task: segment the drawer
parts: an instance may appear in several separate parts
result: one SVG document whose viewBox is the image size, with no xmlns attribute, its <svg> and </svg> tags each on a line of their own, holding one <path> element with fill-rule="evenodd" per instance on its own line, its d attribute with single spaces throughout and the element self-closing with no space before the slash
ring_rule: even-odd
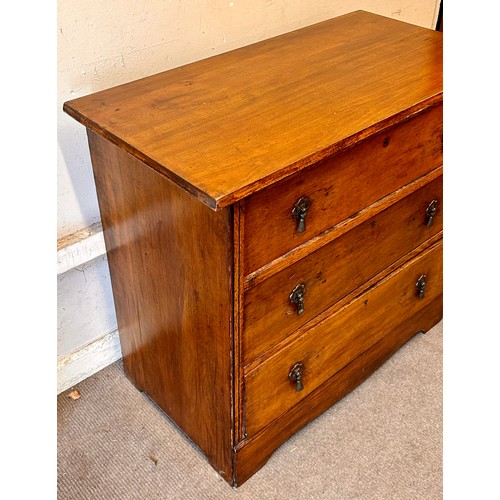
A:
<svg viewBox="0 0 500 500">
<path fill-rule="evenodd" d="M 243 352 L 244 364 L 248 363 L 339 300 L 409 252 L 442 230 L 442 175 L 413 193 L 309 255 L 247 291 L 244 297 L 243 329 Z M 290 302 L 291 292 L 298 287 L 304 287 L 303 311 L 300 315 L 298 305 Z M 429 226 L 428 210 L 437 200 L 437 210 Z"/>
<path fill-rule="evenodd" d="M 245 275 L 250 273 L 373 203 L 442 164 L 442 106 L 436 106 L 402 123 L 396 125 L 367 139 L 347 150 L 323 161 L 249 197 L 245 203 L 245 232 L 243 258 Z M 308 197 L 309 207 L 306 211 L 303 228 L 299 228 L 299 220 L 292 215 L 297 202 Z M 261 236 L 265 234 L 265 245 Z M 294 213 L 301 212 L 299 207 Z"/>
<path fill-rule="evenodd" d="M 435 300 L 442 300 L 442 239 L 437 244 L 419 255 L 348 304 L 308 331 L 296 340 L 246 374 L 244 379 L 246 396 L 246 431 L 248 436 L 252 436 L 276 418 L 285 413 L 354 359 L 368 349 L 403 322 L 416 314 Z M 300 366 L 302 390 L 298 390 L 298 384 L 290 379 L 293 368 Z M 419 293 L 417 283 L 422 275 L 427 276 L 423 297 Z"/>
</svg>

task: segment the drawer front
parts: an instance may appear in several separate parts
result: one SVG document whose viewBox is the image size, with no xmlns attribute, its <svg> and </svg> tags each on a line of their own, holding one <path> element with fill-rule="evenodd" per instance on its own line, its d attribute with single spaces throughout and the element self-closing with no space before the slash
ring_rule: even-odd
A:
<svg viewBox="0 0 500 500">
<path fill-rule="evenodd" d="M 363 294 L 307 332 L 294 342 L 286 347 L 245 375 L 246 409 L 246 431 L 248 436 L 253 435 L 279 416 L 285 413 L 354 359 L 372 346 L 401 323 L 419 312 L 436 300 L 442 300 L 442 240 L 435 245 L 419 255 Z M 426 276 L 425 288 L 417 287 L 422 275 Z M 300 373 L 300 383 L 294 380 L 294 374 Z"/>
<path fill-rule="evenodd" d="M 244 273 L 248 274 L 373 203 L 442 164 L 442 106 L 437 106 L 406 121 L 365 140 L 354 147 L 319 163 L 249 197 L 245 203 Z"/>
<path fill-rule="evenodd" d="M 243 320 L 244 327 L 243 344 L 244 364 L 248 363 L 339 300 L 428 239 L 442 230 L 442 175 L 413 193 L 294 264 L 252 288 L 245 294 Z M 301 286 L 304 291 L 301 302 L 293 304 L 289 298 L 294 289 L 301 291 Z"/>
</svg>

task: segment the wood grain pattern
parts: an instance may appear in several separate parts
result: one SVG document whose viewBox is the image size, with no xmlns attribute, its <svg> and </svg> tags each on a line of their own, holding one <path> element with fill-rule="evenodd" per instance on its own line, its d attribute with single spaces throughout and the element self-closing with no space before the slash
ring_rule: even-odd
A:
<svg viewBox="0 0 500 500">
<path fill-rule="evenodd" d="M 428 239 L 442 230 L 442 176 L 326 245 L 246 292 L 244 306 L 244 325 L 243 342 L 244 364 L 248 363 L 353 290 Z M 306 284 L 306 292 L 304 298 L 305 310 L 300 316 L 296 312 L 297 307 L 289 302 L 289 294 L 298 283 Z M 426 208 L 434 198 L 441 202 L 432 227 L 426 227 Z"/>
<path fill-rule="evenodd" d="M 411 317 L 442 294 L 442 241 L 432 248 L 424 252 L 392 274 L 375 287 L 356 298 L 348 305 L 315 327 L 310 329 L 295 342 L 284 348 L 279 353 L 260 364 L 245 377 L 246 429 L 248 436 L 253 435 L 291 408 L 358 356 L 384 337 L 387 333 L 395 328 L 404 318 Z M 291 367 L 298 362 L 304 363 L 303 390 L 298 392 L 288 378 Z M 415 285 L 418 277 L 423 274 L 427 275 L 427 284 L 425 296 L 422 300 L 417 297 Z"/>
<path fill-rule="evenodd" d="M 402 322 L 375 344 L 355 359 L 296 405 L 289 411 L 276 419 L 256 435 L 241 442 L 235 447 L 235 485 L 241 485 L 264 465 L 275 450 L 287 439 L 299 430 L 353 390 L 365 380 L 388 359 L 407 341 L 419 331 L 426 332 L 439 322 L 442 318 L 443 299 L 442 294 L 413 316 L 408 318 L 402 318 Z"/>
<path fill-rule="evenodd" d="M 295 247 L 285 254 L 275 259 L 253 272 L 245 276 L 244 287 L 246 291 L 266 280 L 302 259 L 311 253 L 317 251 L 325 245 L 330 243 L 355 227 L 369 219 L 393 204 L 412 194 L 423 186 L 437 178 L 443 174 L 443 167 L 441 166 L 403 186 L 353 215 L 316 236 Z"/>
<path fill-rule="evenodd" d="M 366 12 L 358 11 L 220 55 L 67 102 L 63 109 L 87 127 L 108 139 L 171 179 L 215 209 L 225 207 L 264 187 L 325 158 L 342 149 L 442 100 L 442 33 Z"/>
<path fill-rule="evenodd" d="M 433 246 L 443 238 L 443 232 L 441 231 L 430 238 L 416 248 L 400 258 L 377 274 L 336 302 L 331 306 L 297 329 L 291 333 L 280 342 L 272 346 L 267 351 L 250 362 L 242 368 L 244 372 L 249 373 L 255 369 L 261 363 L 267 359 L 274 356 L 281 350 L 294 343 L 305 333 L 310 329 L 315 327 L 346 306 L 353 300 L 363 293 L 377 285 L 378 283 L 406 263 Z"/>
<path fill-rule="evenodd" d="M 231 450 L 232 444 L 232 424 L 231 413 L 232 379 L 232 223 L 230 209 L 214 212 L 178 187 L 108 141 L 89 131 L 89 140 L 107 251 L 125 369 L 134 384 L 149 395 L 204 452 L 215 469 L 229 481 L 232 476 Z"/>
<path fill-rule="evenodd" d="M 405 122 L 372 137 L 339 155 L 326 159 L 318 164 L 249 197 L 246 202 L 245 217 L 246 230 L 244 267 L 247 274 L 347 218 L 399 188 L 442 164 L 442 106 L 437 106 Z M 306 230 L 301 233 L 296 231 L 297 223 L 293 218 L 291 212 L 296 201 L 303 196 L 308 196 L 312 202 L 306 218 Z M 265 244 L 262 243 L 261 234 L 266 234 Z"/>
<path fill-rule="evenodd" d="M 231 375 L 233 382 L 233 396 L 231 408 L 233 425 L 233 443 L 240 442 L 243 438 L 242 430 L 244 426 L 243 409 L 243 403 L 242 386 L 243 374 L 241 366 L 242 352 L 242 345 L 241 341 L 243 309 L 243 291 L 244 283 L 243 274 L 241 270 L 241 255 L 242 247 L 239 242 L 243 239 L 244 229 L 241 202 L 233 205 L 233 257 L 234 261 L 233 278 L 233 315 L 234 319 L 233 328 L 233 342 L 231 353 L 233 362 Z"/>
<path fill-rule="evenodd" d="M 431 228 L 423 227 L 423 213 L 430 198 L 440 198 L 442 167 L 442 34 L 369 13 L 358 11 L 221 55 L 64 103 L 64 110 L 87 127 L 126 372 L 139 389 L 144 390 L 200 448 L 214 468 L 231 484 L 240 484 L 258 469 L 282 441 L 356 386 L 416 331 L 432 327 L 442 315 L 442 216 L 440 210 Z M 314 199 L 305 234 L 297 237 L 290 211 L 296 198 L 305 194 Z M 287 297 L 297 280 L 307 280 L 306 316 L 290 318 Z M 297 393 L 287 374 L 296 361 L 304 362 L 304 390 Z M 416 299 L 415 281 L 422 272 L 429 278 L 425 299 Z"/>
</svg>

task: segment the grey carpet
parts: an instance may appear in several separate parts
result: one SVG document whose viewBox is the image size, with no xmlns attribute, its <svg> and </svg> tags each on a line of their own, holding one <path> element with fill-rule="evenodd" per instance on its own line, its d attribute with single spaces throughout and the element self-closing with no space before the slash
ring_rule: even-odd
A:
<svg viewBox="0 0 500 500">
<path fill-rule="evenodd" d="M 359 499 L 430 500 L 442 498 L 442 322 L 425 334 L 416 335 L 362 385 L 291 438 L 278 449 L 264 467 L 238 489 L 233 489 L 219 477 L 200 453 L 148 397 L 137 391 L 124 375 L 120 360 L 74 387 L 82 393 L 79 400 L 69 398 L 70 389 L 58 396 L 58 499 L 227 499 Z"/>
</svg>

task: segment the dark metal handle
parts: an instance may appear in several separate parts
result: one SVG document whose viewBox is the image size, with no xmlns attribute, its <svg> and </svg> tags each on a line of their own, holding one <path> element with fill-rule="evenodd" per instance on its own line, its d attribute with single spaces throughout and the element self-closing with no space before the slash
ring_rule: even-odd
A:
<svg viewBox="0 0 500 500">
<path fill-rule="evenodd" d="M 302 379 L 304 368 L 303 363 L 299 362 L 292 367 L 288 376 L 288 377 L 291 382 L 296 384 L 296 391 L 298 392 L 302 390 L 303 390 L 303 386 Z"/>
<path fill-rule="evenodd" d="M 423 299 L 425 295 L 425 289 L 427 282 L 427 275 L 423 274 L 418 279 L 416 283 L 417 294 L 419 299 Z"/>
<path fill-rule="evenodd" d="M 427 227 L 431 227 L 433 225 L 433 221 L 437 211 L 439 203 L 437 199 L 433 199 L 429 204 L 426 209 L 425 213 L 426 221 L 426 225 Z"/>
<path fill-rule="evenodd" d="M 303 313 L 305 309 L 304 304 L 305 284 L 301 283 L 294 288 L 291 293 L 289 297 L 291 303 L 297 305 L 297 314 L 299 315 Z"/>
<path fill-rule="evenodd" d="M 294 206 L 292 210 L 292 214 L 293 218 L 297 220 L 297 227 L 296 232 L 304 232 L 306 228 L 305 220 L 309 209 L 311 205 L 311 200 L 306 196 L 305 196 L 298 199 Z"/>
</svg>

